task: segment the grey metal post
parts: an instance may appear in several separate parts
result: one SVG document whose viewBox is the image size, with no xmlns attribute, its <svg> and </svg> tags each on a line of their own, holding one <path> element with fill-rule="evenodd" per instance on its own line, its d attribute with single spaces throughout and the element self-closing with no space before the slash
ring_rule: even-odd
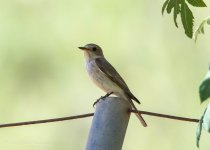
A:
<svg viewBox="0 0 210 150">
<path fill-rule="evenodd" d="M 92 124 L 86 145 L 86 150 L 121 150 L 123 143 L 128 123 L 130 116 L 130 112 L 129 114 L 128 110 L 130 107 L 129 103 L 127 101 L 117 97 L 109 97 L 97 103 L 96 108 L 93 119 Z"/>
</svg>

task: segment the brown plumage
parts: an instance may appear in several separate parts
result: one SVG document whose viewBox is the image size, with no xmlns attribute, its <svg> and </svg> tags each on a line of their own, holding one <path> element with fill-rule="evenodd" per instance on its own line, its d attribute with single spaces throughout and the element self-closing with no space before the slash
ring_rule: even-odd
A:
<svg viewBox="0 0 210 150">
<path fill-rule="evenodd" d="M 133 100 L 139 104 L 140 104 L 140 101 L 132 94 L 124 80 L 111 64 L 105 59 L 102 49 L 97 45 L 93 44 L 88 44 L 83 47 L 78 47 L 83 50 L 84 50 L 86 66 L 87 71 L 89 75 L 92 80 L 96 85 L 107 93 L 111 93 L 112 92 L 117 96 L 121 97 L 129 102 L 133 109 L 137 111 L 137 109 L 132 100 Z M 136 113 L 136 115 L 142 124 L 142 125 L 146 127 L 147 125 L 140 113 Z"/>
</svg>

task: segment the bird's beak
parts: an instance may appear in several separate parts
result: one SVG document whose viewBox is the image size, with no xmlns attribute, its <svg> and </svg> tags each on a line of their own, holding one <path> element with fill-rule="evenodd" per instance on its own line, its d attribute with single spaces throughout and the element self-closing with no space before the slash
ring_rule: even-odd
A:
<svg viewBox="0 0 210 150">
<path fill-rule="evenodd" d="M 84 47 L 78 47 L 79 49 L 84 50 L 88 50 L 88 48 Z"/>
</svg>

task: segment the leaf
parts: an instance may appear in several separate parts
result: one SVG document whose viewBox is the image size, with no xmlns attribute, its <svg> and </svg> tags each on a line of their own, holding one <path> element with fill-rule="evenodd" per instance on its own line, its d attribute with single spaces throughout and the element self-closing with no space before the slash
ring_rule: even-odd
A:
<svg viewBox="0 0 210 150">
<path fill-rule="evenodd" d="M 196 132 L 196 144 L 199 149 L 199 143 L 202 131 L 202 126 L 203 128 L 202 124 L 203 126 L 203 119 L 207 109 L 207 107 L 204 112 L 199 121 Z"/>
<path fill-rule="evenodd" d="M 203 114 L 200 119 L 197 127 L 196 134 L 196 145 L 199 149 L 199 143 L 202 131 L 202 127 L 203 119 L 204 114 Z"/>
<path fill-rule="evenodd" d="M 170 0 L 166 0 L 163 5 L 162 8 L 162 15 L 163 15 L 167 5 L 169 1 Z"/>
<path fill-rule="evenodd" d="M 201 102 L 204 102 L 208 97 L 209 99 L 210 93 L 210 78 L 208 79 L 207 79 L 204 81 L 203 82 L 200 87 L 200 98 Z"/>
<path fill-rule="evenodd" d="M 210 25 L 210 17 L 208 17 L 207 22 L 208 25 Z"/>
<path fill-rule="evenodd" d="M 166 10 L 167 8 L 167 13 L 170 14 L 172 9 L 173 9 L 173 8 L 175 4 L 175 1 L 177 0 L 169 0 L 168 4 Z"/>
<path fill-rule="evenodd" d="M 187 0 L 189 4 L 193 5 L 191 6 L 200 7 L 207 7 L 205 3 L 204 4 L 203 0 Z"/>
<path fill-rule="evenodd" d="M 180 4 L 179 0 L 175 0 L 174 9 L 174 22 L 176 27 L 178 28 L 178 25 L 176 19 L 177 21 L 177 15 L 179 14 L 180 10 L 179 2 Z"/>
<path fill-rule="evenodd" d="M 203 121 L 202 125 L 203 129 L 209 132 L 210 134 L 210 103 L 209 103 L 207 108 L 205 112 L 204 113 Z"/>
<path fill-rule="evenodd" d="M 181 6 L 181 18 L 182 22 L 185 32 L 186 35 L 190 38 L 192 38 L 193 32 L 193 25 L 194 19 L 193 15 L 191 11 L 185 2 L 186 1 L 182 1 Z"/>
<path fill-rule="evenodd" d="M 204 78 L 204 79 L 201 84 L 199 88 L 199 91 L 201 103 L 203 102 L 210 97 L 210 71 L 209 69 L 205 77 Z"/>
<path fill-rule="evenodd" d="M 204 34 L 204 25 L 201 29 L 201 33 Z"/>
<path fill-rule="evenodd" d="M 180 5 L 179 7 L 180 1 L 181 0 L 169 0 L 167 1 L 163 4 L 162 10 L 162 14 L 164 11 L 166 7 L 166 9 L 168 14 L 170 14 L 173 8 L 174 10 L 173 9 L 174 18 L 173 16 L 175 25 L 177 28 L 178 26 L 176 19 L 177 21 L 177 15 L 179 14 L 180 10 Z"/>
<path fill-rule="evenodd" d="M 195 40 L 196 43 L 199 33 L 200 34 L 204 34 L 204 26 L 206 23 L 210 25 L 210 16 L 206 18 L 200 23 L 200 24 L 198 28 L 194 31 L 194 35 L 193 36 Z"/>
</svg>

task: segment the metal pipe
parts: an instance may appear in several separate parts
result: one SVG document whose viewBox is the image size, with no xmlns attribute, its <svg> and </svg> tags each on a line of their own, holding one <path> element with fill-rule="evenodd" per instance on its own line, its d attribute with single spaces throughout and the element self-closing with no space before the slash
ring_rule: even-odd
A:
<svg viewBox="0 0 210 150">
<path fill-rule="evenodd" d="M 127 101 L 121 98 L 117 97 L 107 97 L 106 99 L 99 101 L 96 105 L 96 111 L 95 111 L 91 127 L 86 145 L 86 150 L 121 150 L 123 143 L 126 131 L 130 116 L 130 114 L 128 111 L 131 107 Z"/>
</svg>

